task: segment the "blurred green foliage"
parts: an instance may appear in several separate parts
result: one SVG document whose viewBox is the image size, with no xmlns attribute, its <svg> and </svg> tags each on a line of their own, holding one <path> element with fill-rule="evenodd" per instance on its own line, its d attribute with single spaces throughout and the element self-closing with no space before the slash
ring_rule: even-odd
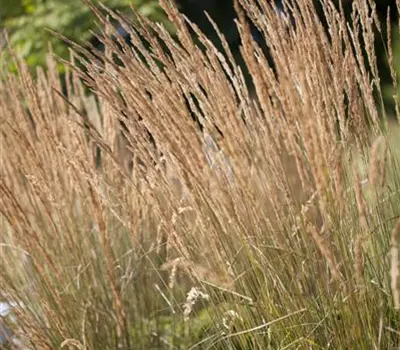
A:
<svg viewBox="0 0 400 350">
<path fill-rule="evenodd" d="M 396 118 L 395 117 L 396 112 L 395 107 L 395 102 L 396 100 L 400 102 L 400 31 L 398 26 L 392 26 L 392 37 L 393 67 L 394 68 L 398 83 L 397 90 L 393 83 L 392 74 L 390 70 L 389 55 L 387 47 L 387 43 L 385 43 L 385 47 L 382 45 L 379 46 L 377 51 L 379 60 L 379 67 L 381 74 L 381 80 L 383 97 L 385 105 L 385 112 L 388 117 Z"/>
<path fill-rule="evenodd" d="M 167 343 L 170 348 L 179 349 L 188 349 L 196 343 L 203 344 L 209 344 L 203 340 L 218 332 L 217 326 L 212 318 L 216 316 L 213 309 L 209 307 L 198 311 L 195 315 L 191 315 L 190 319 L 186 321 L 179 315 L 171 315 L 157 316 L 145 321 L 144 326 L 140 329 L 134 327 L 131 331 L 131 339 L 138 349 L 158 349 L 167 348 Z M 197 346 L 197 350 L 205 349 L 205 347 Z"/>
<path fill-rule="evenodd" d="M 55 31 L 76 42 L 84 44 L 92 37 L 91 31 L 97 29 L 94 14 L 82 0 L 1 0 L 1 20 L 0 25 L 7 30 L 11 45 L 15 51 L 25 59 L 30 67 L 40 66 L 45 63 L 48 47 L 50 43 L 55 54 L 64 58 L 68 58 L 68 45 L 52 34 L 49 30 Z M 111 9 L 129 13 L 132 5 L 140 13 L 152 20 L 166 23 L 166 18 L 163 11 L 156 0 L 103 0 L 102 3 Z"/>
</svg>

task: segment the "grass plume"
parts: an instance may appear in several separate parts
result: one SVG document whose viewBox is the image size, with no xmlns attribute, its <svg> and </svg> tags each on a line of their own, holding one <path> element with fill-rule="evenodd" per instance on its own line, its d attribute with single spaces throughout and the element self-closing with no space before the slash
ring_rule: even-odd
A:
<svg viewBox="0 0 400 350">
<path fill-rule="evenodd" d="M 187 22 L 168 0 L 160 1 L 178 33 L 175 39 L 165 28 L 137 15 L 135 25 L 124 15 L 92 7 L 105 29 L 99 36 L 107 49 L 103 52 L 92 52 L 72 43 L 64 82 L 57 76 L 55 58 L 49 54 L 47 69 L 38 68 L 35 80 L 24 63 L 14 55 L 19 75 L 1 71 L 0 88 L 1 161 L 0 178 L 0 293 L 5 300 L 21 302 L 13 309 L 17 322 L 9 325 L 27 349 L 207 349 L 330 348 L 395 349 L 399 347 L 398 228 L 392 229 L 400 213 L 400 157 L 397 125 L 385 114 L 374 43 L 381 28 L 372 1 L 354 0 L 350 22 L 335 1 L 322 1 L 322 14 L 307 0 L 286 1 L 283 15 L 268 1 L 236 0 L 242 57 L 251 77 L 250 85 L 221 35 L 223 52 L 218 51 L 193 23 Z M 254 23 L 269 44 L 269 58 L 250 35 L 249 21 Z M 119 21 L 130 35 L 133 47 L 118 39 L 110 19 Z M 396 87 L 396 71 L 391 72 Z M 196 33 L 198 46 L 190 33 Z"/>
</svg>

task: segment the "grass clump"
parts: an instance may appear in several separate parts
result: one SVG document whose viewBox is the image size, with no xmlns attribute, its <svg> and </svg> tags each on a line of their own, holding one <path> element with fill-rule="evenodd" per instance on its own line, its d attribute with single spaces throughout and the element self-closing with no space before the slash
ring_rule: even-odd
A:
<svg viewBox="0 0 400 350">
<path fill-rule="evenodd" d="M 395 349 L 399 347 L 399 277 L 400 156 L 396 123 L 385 114 L 374 45 L 376 33 L 384 32 L 375 15 L 372 1 L 355 0 L 350 23 L 334 1 L 323 2 L 323 19 L 309 0 L 286 1 L 284 16 L 267 2 L 241 0 L 236 3 L 242 55 L 253 81 L 250 88 L 221 35 L 224 52 L 220 52 L 166 0 L 162 0 L 163 7 L 178 31 L 176 40 L 163 28 L 138 17 L 140 25 L 133 30 L 126 16 L 108 13 L 130 32 L 133 48 L 115 39 L 112 25 L 99 9 L 92 8 L 105 27 L 102 37 L 106 51 L 93 53 L 73 44 L 64 83 L 58 79 L 55 60 L 49 56 L 47 70 L 38 70 L 34 80 L 24 62 L 16 60 L 18 76 L 4 72 L 0 84 L 1 160 L 0 186 L 1 252 L 0 289 L 3 299 L 18 302 L 13 310 L 17 323 L 9 325 L 27 349 L 283 349 L 300 348 Z M 270 48 L 268 60 L 249 33 L 250 19 L 263 34 Z M 202 46 L 193 43 L 187 25 L 191 26 Z"/>
</svg>

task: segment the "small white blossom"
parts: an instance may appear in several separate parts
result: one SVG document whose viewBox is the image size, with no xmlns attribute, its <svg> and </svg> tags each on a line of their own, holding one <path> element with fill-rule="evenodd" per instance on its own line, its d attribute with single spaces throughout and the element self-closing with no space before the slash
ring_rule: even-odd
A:
<svg viewBox="0 0 400 350">
<path fill-rule="evenodd" d="M 210 296 L 206 293 L 205 293 L 198 288 L 196 287 L 192 287 L 190 291 L 188 292 L 186 302 L 183 307 L 184 309 L 184 317 L 185 321 L 187 321 L 189 316 L 192 311 L 193 307 L 197 301 L 197 300 L 201 299 L 205 300 L 209 300 Z"/>
<path fill-rule="evenodd" d="M 224 328 L 229 331 L 231 330 L 236 320 L 238 320 L 242 322 L 243 320 L 239 314 L 236 311 L 232 310 L 227 310 L 224 314 L 224 316 L 222 322 Z"/>
</svg>

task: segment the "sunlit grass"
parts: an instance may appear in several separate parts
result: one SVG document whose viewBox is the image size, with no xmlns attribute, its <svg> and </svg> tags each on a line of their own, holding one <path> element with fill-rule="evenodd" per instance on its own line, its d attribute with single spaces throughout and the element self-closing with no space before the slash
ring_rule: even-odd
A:
<svg viewBox="0 0 400 350">
<path fill-rule="evenodd" d="M 293 1 L 289 11 L 297 24 L 285 20 L 265 1 L 256 7 L 252 1 L 242 0 L 237 6 L 242 55 L 255 84 L 250 89 L 228 50 L 222 54 L 199 32 L 203 50 L 194 44 L 179 13 L 165 1 L 161 1 L 177 29 L 178 41 L 165 30 L 143 19 L 139 34 L 131 28 L 127 19 L 111 14 L 129 30 L 135 49 L 114 41 L 110 24 L 100 11 L 93 9 L 105 27 L 104 40 L 106 51 L 95 56 L 74 45 L 64 82 L 59 81 L 54 58 L 49 57 L 47 69 L 33 79 L 24 63 L 17 60 L 18 76 L 4 74 L 0 83 L 1 167 L 0 173 L 1 267 L 0 289 L 3 300 L 19 302 L 13 310 L 17 323 L 8 325 L 28 349 L 303 349 L 397 349 L 399 345 L 398 237 L 400 230 L 400 152 L 398 119 L 389 121 L 381 114 L 383 101 L 372 43 L 376 18 L 365 0 L 355 0 L 353 23 L 348 23 L 330 0 L 324 4 L 330 32 L 325 32 L 314 8 L 306 1 Z M 269 44 L 274 69 L 251 37 L 245 14 L 259 27 Z M 145 38 L 151 49 L 140 44 Z M 155 30 L 147 33 L 147 25 Z"/>
</svg>

